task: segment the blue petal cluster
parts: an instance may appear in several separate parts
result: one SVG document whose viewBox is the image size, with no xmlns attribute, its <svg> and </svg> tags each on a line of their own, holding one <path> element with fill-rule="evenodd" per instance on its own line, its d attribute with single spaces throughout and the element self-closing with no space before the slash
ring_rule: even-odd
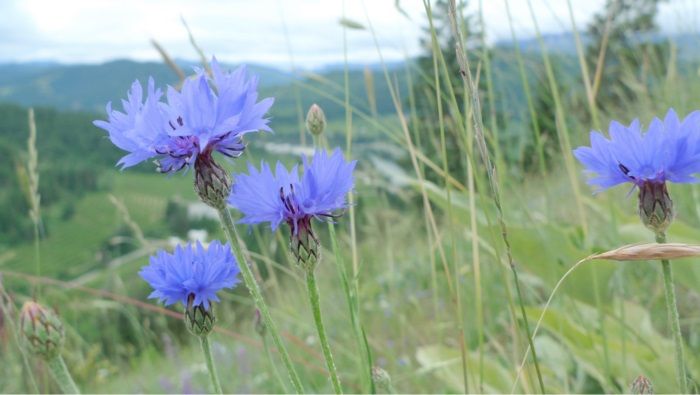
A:
<svg viewBox="0 0 700 395">
<path fill-rule="evenodd" d="M 148 298 L 157 298 L 167 306 L 179 302 L 187 305 L 189 296 L 194 295 L 193 306 L 202 305 L 205 309 L 209 309 L 210 303 L 219 301 L 216 293 L 223 288 L 233 288 L 238 282 L 239 267 L 228 243 L 223 245 L 218 241 L 214 241 L 205 249 L 199 242 L 195 245 L 189 244 L 185 247 L 177 246 L 172 254 L 159 250 L 155 255 L 150 257 L 150 263 L 139 272 L 140 276 L 151 285 L 154 290 Z"/>
<path fill-rule="evenodd" d="M 314 217 L 331 217 L 334 212 L 347 206 L 346 195 L 354 187 L 353 171 L 357 161 L 346 162 L 340 149 L 336 148 L 330 156 L 323 150 L 316 151 L 310 163 L 305 156 L 302 161 L 304 170 L 300 179 L 297 165 L 289 171 L 278 161 L 274 175 L 269 165 L 263 162 L 259 171 L 249 163 L 249 174 L 235 175 L 235 182 L 228 203 L 243 213 L 242 223 L 251 224 L 269 222 L 274 231 L 284 219 L 289 224 L 295 234 L 300 223 Z"/>
<path fill-rule="evenodd" d="M 167 103 L 161 101 L 162 91 L 155 89 L 154 79 L 150 79 L 144 96 L 143 88 L 138 80 L 133 83 L 126 100 L 122 101 L 123 112 L 112 109 L 111 102 L 107 106 L 108 121 L 96 120 L 94 124 L 108 132 L 110 140 L 118 147 L 128 152 L 118 163 L 122 168 L 130 167 L 150 158 L 158 158 L 160 172 L 174 172 L 193 165 L 200 154 L 208 156 L 215 150 L 229 157 L 239 156 L 245 148 L 241 137 L 247 133 L 259 131 L 271 131 L 265 115 L 273 104 L 274 98 L 268 98 L 258 101 L 258 77 L 249 78 L 244 66 L 231 73 L 223 71 L 215 58 L 211 63 L 212 79 L 208 78 L 204 71 L 198 71 L 196 75 L 186 80 L 180 91 L 168 86 Z"/>
<path fill-rule="evenodd" d="M 663 121 L 655 117 L 650 124 L 647 131 L 643 132 L 639 121 L 635 120 L 628 126 L 612 121 L 609 129 L 610 139 L 606 139 L 601 133 L 593 131 L 590 135 L 591 147 L 578 147 L 573 152 L 575 157 L 585 166 L 585 170 L 592 175 L 587 182 L 603 190 L 627 182 L 632 183 L 639 187 L 645 183 L 663 184 L 667 181 L 678 183 L 690 183 L 700 181 L 694 175 L 700 172 L 700 111 L 693 112 L 680 121 L 674 110 L 670 109 Z"/>
</svg>

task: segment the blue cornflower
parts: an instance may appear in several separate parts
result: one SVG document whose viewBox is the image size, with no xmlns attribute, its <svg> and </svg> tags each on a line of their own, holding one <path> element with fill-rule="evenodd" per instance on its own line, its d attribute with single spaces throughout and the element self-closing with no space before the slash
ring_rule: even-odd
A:
<svg viewBox="0 0 700 395">
<path fill-rule="evenodd" d="M 124 112 L 113 110 L 110 102 L 107 106 L 108 121 L 96 120 L 94 124 L 108 132 L 110 140 L 118 147 L 129 152 L 117 163 L 123 168 L 130 167 L 150 158 L 157 157 L 159 171 L 168 173 L 191 167 L 199 160 L 210 163 L 212 154 L 215 150 L 229 157 L 238 157 L 245 148 L 241 137 L 248 132 L 271 131 L 265 116 L 275 100 L 268 98 L 258 101 L 258 79 L 254 76 L 249 79 L 244 66 L 231 73 L 224 72 L 214 57 L 211 63 L 212 78 L 208 78 L 203 70 L 198 71 L 195 76 L 187 79 L 179 92 L 171 86 L 167 91 L 167 103 L 161 102 L 162 92 L 154 88 L 154 81 L 150 78 L 145 98 L 139 81 L 133 83 L 127 99 L 122 102 Z"/>
<path fill-rule="evenodd" d="M 235 175 L 235 181 L 228 203 L 243 213 L 243 217 L 240 222 L 248 224 L 270 223 L 271 229 L 275 230 L 283 220 L 289 225 L 292 251 L 299 260 L 306 261 L 310 257 L 317 259 L 318 240 L 314 234 L 311 225 L 311 218 L 333 218 L 338 211 L 347 207 L 346 196 L 354 186 L 353 171 L 357 161 L 346 162 L 340 149 L 335 149 L 330 156 L 323 150 L 316 151 L 310 163 L 305 156 L 302 161 L 304 170 L 300 179 L 296 165 L 289 171 L 278 161 L 274 175 L 268 163 L 262 162 L 260 170 L 249 164 L 249 174 Z"/>
<path fill-rule="evenodd" d="M 657 232 L 663 232 L 669 225 L 673 217 L 673 206 L 666 187 L 666 181 L 677 183 L 692 183 L 700 181 L 695 175 L 700 173 L 700 111 L 692 112 L 681 121 L 673 109 L 670 109 L 663 121 L 657 118 L 653 119 L 646 132 L 643 132 L 639 121 L 635 120 L 628 126 L 612 121 L 609 129 L 610 139 L 606 139 L 601 133 L 593 131 L 590 135 L 591 147 L 579 147 L 573 151 L 575 157 L 585 166 L 585 170 L 593 176 L 587 182 L 600 190 L 604 190 L 617 185 L 628 182 L 639 188 L 639 209 L 641 218 L 645 224 Z"/>
<path fill-rule="evenodd" d="M 628 181 L 640 188 L 644 183 L 663 183 L 667 181 L 678 183 L 699 182 L 695 175 L 700 172 L 700 111 L 693 112 L 681 121 L 673 109 L 670 109 L 663 121 L 657 118 L 651 122 L 646 132 L 642 132 L 640 122 L 636 119 L 627 127 L 615 121 L 611 122 L 609 130 L 611 139 L 606 139 L 601 133 L 594 131 L 590 134 L 591 147 L 580 147 L 574 150 L 574 155 L 585 167 L 586 171 L 594 175 L 588 182 L 602 190 Z"/>
<path fill-rule="evenodd" d="M 180 302 L 189 308 L 199 306 L 208 311 L 212 302 L 218 302 L 217 292 L 224 288 L 233 288 L 238 282 L 239 267 L 228 243 L 223 245 L 218 241 L 212 241 L 206 249 L 199 242 L 195 245 L 189 244 L 185 247 L 177 246 L 172 254 L 159 250 L 155 255 L 150 257 L 150 263 L 139 272 L 140 276 L 151 285 L 154 290 L 148 297 L 158 299 L 166 305 L 174 304 Z"/>
</svg>

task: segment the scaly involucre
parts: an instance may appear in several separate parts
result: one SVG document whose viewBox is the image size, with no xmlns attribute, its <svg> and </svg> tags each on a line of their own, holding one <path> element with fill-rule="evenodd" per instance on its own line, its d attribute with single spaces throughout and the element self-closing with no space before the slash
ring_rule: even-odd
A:
<svg viewBox="0 0 700 395">
<path fill-rule="evenodd" d="M 215 150 L 229 157 L 238 157 L 245 148 L 241 137 L 247 133 L 272 130 L 268 127 L 269 120 L 265 116 L 275 100 L 268 98 L 258 101 L 258 79 L 254 76 L 249 78 L 244 65 L 232 73 L 224 72 L 214 57 L 211 64 L 213 78 L 208 78 L 204 71 L 200 69 L 193 77 L 186 79 L 180 92 L 170 86 L 167 91 L 167 103 L 161 102 L 162 92 L 156 89 L 154 81 L 150 77 L 145 97 L 139 80 L 133 83 L 126 100 L 122 101 L 123 112 L 112 109 L 111 103 L 107 104 L 108 121 L 96 120 L 94 124 L 108 132 L 110 139 L 118 148 L 130 152 L 117 163 L 123 168 L 130 167 L 150 158 L 157 158 L 160 171 L 169 173 L 193 166 L 199 155 L 210 156 Z"/>
<path fill-rule="evenodd" d="M 228 203 L 243 213 L 240 223 L 252 224 L 269 222 L 274 231 L 283 220 L 290 224 L 292 231 L 296 233 L 301 222 L 310 218 L 332 217 L 336 211 L 347 208 L 346 195 L 354 187 L 353 171 L 357 161 L 346 162 L 340 149 L 336 149 L 330 156 L 323 150 L 316 151 L 310 163 L 305 156 L 303 160 L 304 170 L 302 176 L 298 177 L 298 166 L 294 166 L 290 172 L 278 161 L 274 175 L 267 163 L 263 162 L 259 171 L 249 163 L 249 174 L 234 175 L 235 182 Z"/>
<path fill-rule="evenodd" d="M 670 109 L 663 121 L 657 118 L 653 119 L 646 132 L 643 132 L 639 121 L 635 120 L 627 127 L 615 121 L 611 122 L 609 130 L 610 139 L 606 139 L 600 132 L 592 131 L 590 135 L 591 146 L 574 149 L 574 156 L 585 166 L 585 170 L 592 175 L 588 183 L 602 190 L 624 183 L 629 182 L 640 188 L 644 183 L 662 184 L 668 181 L 678 183 L 692 183 L 700 181 L 694 175 L 700 172 L 700 111 L 693 112 L 681 121 L 673 109 Z"/>
<path fill-rule="evenodd" d="M 140 276 L 151 285 L 154 290 L 148 298 L 157 298 L 167 306 L 179 302 L 187 306 L 189 296 L 193 295 L 193 306 L 202 306 L 209 310 L 210 303 L 220 301 L 215 293 L 224 288 L 233 288 L 238 282 L 239 267 L 228 243 L 223 245 L 218 241 L 212 241 L 206 249 L 198 241 L 196 245 L 190 244 L 184 247 L 177 246 L 172 254 L 159 250 L 155 255 L 150 257 L 150 263 L 139 272 Z"/>
</svg>

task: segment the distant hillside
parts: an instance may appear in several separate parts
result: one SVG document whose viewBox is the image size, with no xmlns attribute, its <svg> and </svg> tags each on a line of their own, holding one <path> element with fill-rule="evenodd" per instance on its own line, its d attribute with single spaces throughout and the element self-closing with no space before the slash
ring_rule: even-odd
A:
<svg viewBox="0 0 700 395">
<path fill-rule="evenodd" d="M 178 82 L 176 74 L 161 62 L 139 62 L 128 60 L 116 60 L 101 64 L 62 64 L 47 62 L 12 64 L 0 64 L 0 102 L 31 106 L 53 107 L 59 110 L 82 111 L 102 114 L 108 100 L 117 103 L 124 95 L 135 78 L 144 81 L 152 75 L 160 87 Z M 271 112 L 275 130 L 284 134 L 288 131 L 298 133 L 300 106 L 303 111 L 315 101 L 322 105 L 330 121 L 342 121 L 344 116 L 343 99 L 344 73 L 342 64 L 328 65 L 299 80 L 292 74 L 278 69 L 254 64 L 248 68 L 260 77 L 261 97 L 275 96 L 276 102 Z M 517 119 L 527 115 L 519 72 L 510 39 L 494 43 L 492 54 L 492 64 L 497 100 L 507 117 Z M 378 116 L 395 112 L 380 64 L 365 65 L 352 63 L 349 68 L 349 78 L 351 103 L 355 108 L 371 113 L 366 84 L 365 68 L 371 72 Z M 569 91 L 575 91 L 580 78 L 573 34 L 569 33 L 545 34 L 543 38 L 562 81 Z M 700 54 L 697 35 L 678 35 L 671 37 L 656 35 L 651 40 L 671 40 L 677 47 L 679 70 L 695 72 Z M 536 87 L 542 78 L 542 63 L 539 44 L 535 38 L 524 38 L 519 41 L 531 86 Z M 408 93 L 405 75 L 406 63 L 389 63 L 390 74 L 399 82 L 399 93 L 405 97 Z M 178 61 L 184 72 L 190 73 L 196 62 Z M 426 78 L 414 72 L 413 78 Z M 588 39 L 582 32 L 584 46 Z M 224 65 L 229 69 L 236 66 Z"/>
<path fill-rule="evenodd" d="M 683 60 L 696 60 L 700 58 L 700 48 L 697 44 L 700 40 L 700 35 L 696 34 L 679 34 L 670 36 L 660 33 L 655 33 L 636 38 L 640 40 L 656 42 L 670 41 L 676 45 L 678 52 L 679 58 Z M 561 55 L 576 55 L 575 38 L 573 32 L 564 32 L 562 33 L 551 33 L 542 35 L 542 39 L 549 52 Z M 517 40 L 521 50 L 526 53 L 539 53 L 541 47 L 536 37 L 532 37 Z M 513 42 L 509 39 L 496 41 L 494 47 L 499 48 L 508 49 L 513 47 Z M 586 32 L 579 32 L 583 46 L 589 45 L 591 39 Z"/>
<path fill-rule="evenodd" d="M 138 62 L 127 60 L 115 60 L 103 64 L 77 65 L 68 65 L 47 63 L 0 64 L 0 101 L 24 105 L 56 107 L 60 109 L 102 111 L 106 102 L 114 101 L 123 96 L 135 78 L 144 81 L 152 75 L 160 86 L 177 82 L 177 75 L 163 63 L 151 62 Z M 259 75 L 262 86 L 267 87 L 289 84 L 292 77 L 281 71 L 260 65 L 249 65 L 250 70 Z M 187 73 L 191 71 L 191 64 L 183 64 L 182 68 Z"/>
<path fill-rule="evenodd" d="M 160 87 L 177 82 L 177 75 L 164 64 L 153 62 L 138 62 L 127 60 L 117 60 L 101 64 L 87 65 L 69 65 L 47 63 L 0 64 L 0 102 L 28 106 L 53 108 L 63 111 L 78 111 L 92 113 L 97 117 L 103 117 L 105 104 L 109 101 L 115 102 L 115 108 L 120 109 L 119 100 L 123 98 L 135 78 L 145 82 L 151 75 Z M 314 102 L 321 104 L 330 120 L 337 119 L 342 121 L 344 116 L 343 99 L 344 73 L 340 66 L 329 67 L 299 80 L 301 87 L 292 83 L 299 78 L 277 69 L 256 65 L 249 65 L 249 70 L 259 76 L 261 97 L 275 97 L 276 102 L 270 114 L 274 121 L 273 128 L 279 132 L 293 131 L 298 134 L 298 102 L 304 112 Z M 353 65 L 349 71 L 351 105 L 363 111 L 370 113 L 363 66 Z M 393 113 L 394 107 L 382 71 L 377 65 L 369 65 L 373 75 L 377 114 Z M 406 90 L 403 64 L 390 64 L 391 75 L 397 75 L 400 91 L 405 94 Z M 195 63 L 179 62 L 185 73 L 191 73 Z M 225 64 L 226 68 L 235 68 Z"/>
</svg>

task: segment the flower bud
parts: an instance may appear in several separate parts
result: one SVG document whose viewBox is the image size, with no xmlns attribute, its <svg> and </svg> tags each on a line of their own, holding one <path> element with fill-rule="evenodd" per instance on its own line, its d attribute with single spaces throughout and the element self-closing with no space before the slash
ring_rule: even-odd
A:
<svg viewBox="0 0 700 395">
<path fill-rule="evenodd" d="M 377 389 L 381 390 L 385 392 L 393 393 L 394 392 L 390 376 L 385 370 L 377 366 L 373 366 L 371 370 L 371 377 L 373 382 Z"/>
<path fill-rule="evenodd" d="M 651 382 L 646 376 L 640 375 L 632 383 L 630 389 L 630 393 L 638 395 L 645 395 L 654 394 L 653 386 Z"/>
<path fill-rule="evenodd" d="M 41 357 L 46 360 L 50 360 L 59 355 L 65 339 L 64 328 L 56 313 L 50 309 L 44 307 L 33 301 L 29 301 L 24 304 L 20 312 L 19 325 L 22 337 L 22 343 L 24 348 L 31 353 Z"/>
<path fill-rule="evenodd" d="M 185 310 L 185 323 L 189 332 L 196 336 L 206 336 L 213 330 L 216 320 L 211 304 L 208 310 L 202 304 L 193 306 L 194 295 L 191 294 L 188 299 L 188 303 Z"/>
<path fill-rule="evenodd" d="M 220 166 L 216 163 L 210 155 L 200 154 L 195 162 L 195 177 L 194 188 L 201 200 L 208 205 L 216 209 L 222 208 L 226 206 L 226 200 L 230 194 L 232 181 L 230 175 Z"/>
<path fill-rule="evenodd" d="M 322 134 L 325 129 L 326 124 L 326 120 L 325 115 L 321 107 L 314 103 L 310 108 L 307 114 L 306 121 L 306 126 L 310 133 L 314 135 L 318 135 Z"/>
<path fill-rule="evenodd" d="M 665 183 L 645 182 L 639 186 L 639 214 L 643 224 L 657 234 L 663 233 L 671 223 L 675 214 L 674 211 L 673 203 L 670 197 Z"/>
</svg>

